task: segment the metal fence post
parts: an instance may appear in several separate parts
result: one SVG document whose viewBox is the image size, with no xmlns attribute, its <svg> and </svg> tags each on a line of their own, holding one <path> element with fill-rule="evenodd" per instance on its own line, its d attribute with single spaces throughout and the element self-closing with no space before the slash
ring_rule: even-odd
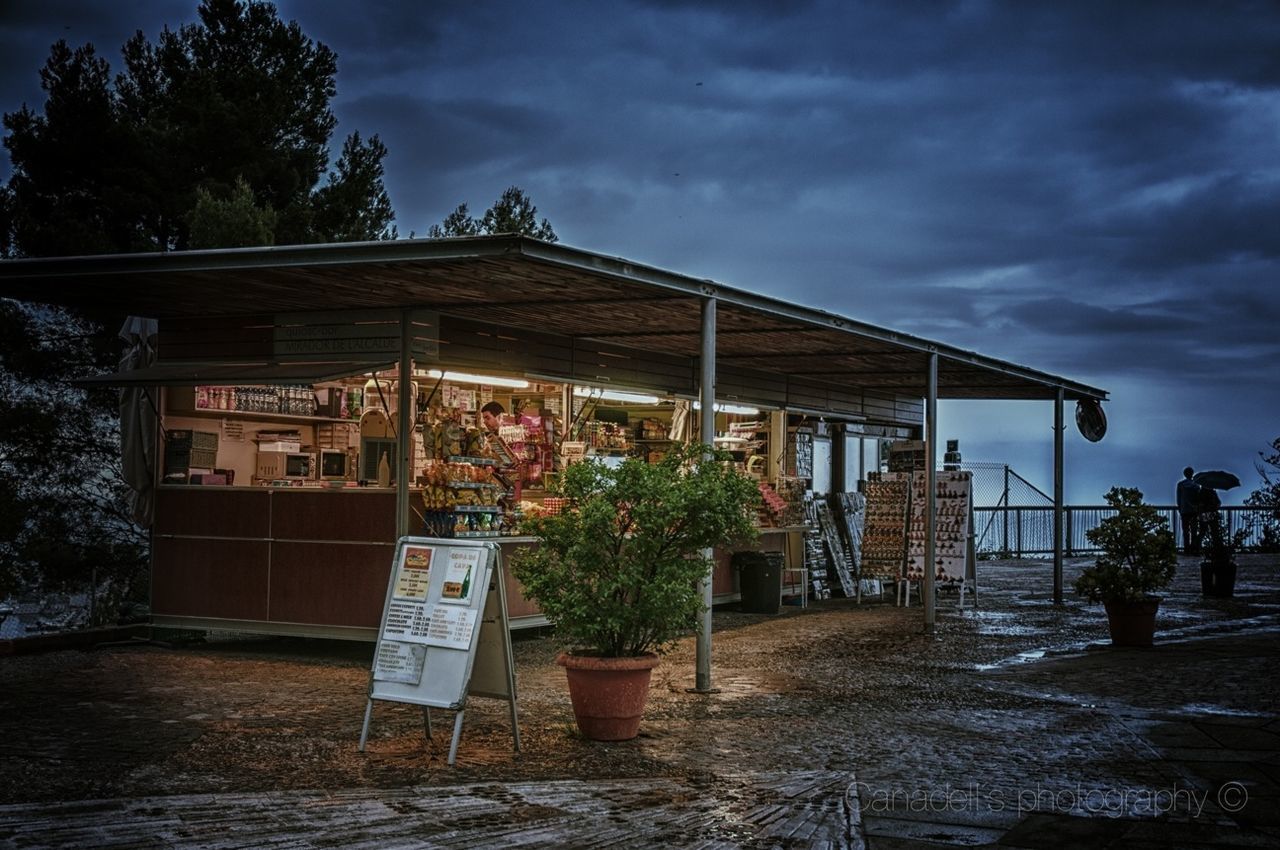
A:
<svg viewBox="0 0 1280 850">
<path fill-rule="evenodd" d="M 1003 527 L 1003 547 L 1002 552 L 1007 557 L 1010 551 L 1008 512 L 1010 507 L 1009 500 L 1009 466 L 1006 464 L 1003 469 L 1003 485 L 1002 504 L 1005 509 L 1002 525 Z"/>
</svg>

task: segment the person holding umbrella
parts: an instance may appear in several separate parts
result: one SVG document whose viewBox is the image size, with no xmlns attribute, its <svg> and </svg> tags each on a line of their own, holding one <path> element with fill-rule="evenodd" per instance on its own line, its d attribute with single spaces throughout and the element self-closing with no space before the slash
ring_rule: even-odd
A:
<svg viewBox="0 0 1280 850">
<path fill-rule="evenodd" d="M 1194 469 L 1189 466 L 1184 469 L 1184 478 L 1178 482 L 1176 487 L 1177 507 L 1181 520 L 1185 554 L 1197 554 L 1200 546 L 1200 524 L 1199 515 L 1201 511 L 1201 485 L 1194 480 Z"/>
</svg>

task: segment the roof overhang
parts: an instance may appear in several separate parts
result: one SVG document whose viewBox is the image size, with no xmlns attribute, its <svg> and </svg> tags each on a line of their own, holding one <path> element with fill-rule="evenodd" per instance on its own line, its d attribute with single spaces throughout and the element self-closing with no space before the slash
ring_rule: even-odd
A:
<svg viewBox="0 0 1280 850">
<path fill-rule="evenodd" d="M 709 296 L 717 301 L 717 362 L 723 366 L 790 375 L 839 387 L 920 397 L 925 395 L 929 355 L 938 354 L 938 393 L 940 398 L 1053 399 L 1061 388 L 1066 399 L 1107 399 L 1106 390 L 842 316 L 616 258 L 514 235 L 433 240 L 415 240 L 0 261 L 0 297 L 100 311 L 166 318 L 334 309 L 424 308 L 455 316 L 690 357 L 700 356 L 700 304 Z"/>
<path fill-rule="evenodd" d="M 239 362 L 163 363 L 75 380 L 76 385 L 88 387 L 167 386 L 222 386 L 272 384 L 308 386 L 353 375 L 389 369 L 395 364 L 383 361 L 290 362 Z"/>
</svg>

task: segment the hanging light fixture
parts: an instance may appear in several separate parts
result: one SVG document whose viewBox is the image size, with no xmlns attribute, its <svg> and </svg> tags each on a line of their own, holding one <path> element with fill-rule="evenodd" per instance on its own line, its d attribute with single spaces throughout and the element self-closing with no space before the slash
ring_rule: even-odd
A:
<svg viewBox="0 0 1280 850">
<path fill-rule="evenodd" d="M 433 369 L 426 372 L 430 378 L 447 380 L 453 382 L 495 386 L 518 389 L 526 389 L 530 386 L 528 380 L 474 374 L 450 371 L 444 371 Z"/>
<path fill-rule="evenodd" d="M 574 392 L 575 397 L 586 398 L 591 398 L 608 401 L 648 405 L 658 404 L 660 400 L 657 396 L 620 391 L 575 387 Z"/>
</svg>

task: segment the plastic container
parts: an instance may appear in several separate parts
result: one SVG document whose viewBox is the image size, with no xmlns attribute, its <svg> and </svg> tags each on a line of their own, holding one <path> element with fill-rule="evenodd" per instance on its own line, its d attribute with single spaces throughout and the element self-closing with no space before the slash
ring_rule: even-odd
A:
<svg viewBox="0 0 1280 850">
<path fill-rule="evenodd" d="M 741 601 L 740 606 L 742 611 L 750 613 L 777 614 L 780 607 L 782 583 L 782 564 L 780 560 L 767 557 L 765 553 L 750 551 L 740 551 L 733 554 L 730 562 L 738 570 Z"/>
</svg>

